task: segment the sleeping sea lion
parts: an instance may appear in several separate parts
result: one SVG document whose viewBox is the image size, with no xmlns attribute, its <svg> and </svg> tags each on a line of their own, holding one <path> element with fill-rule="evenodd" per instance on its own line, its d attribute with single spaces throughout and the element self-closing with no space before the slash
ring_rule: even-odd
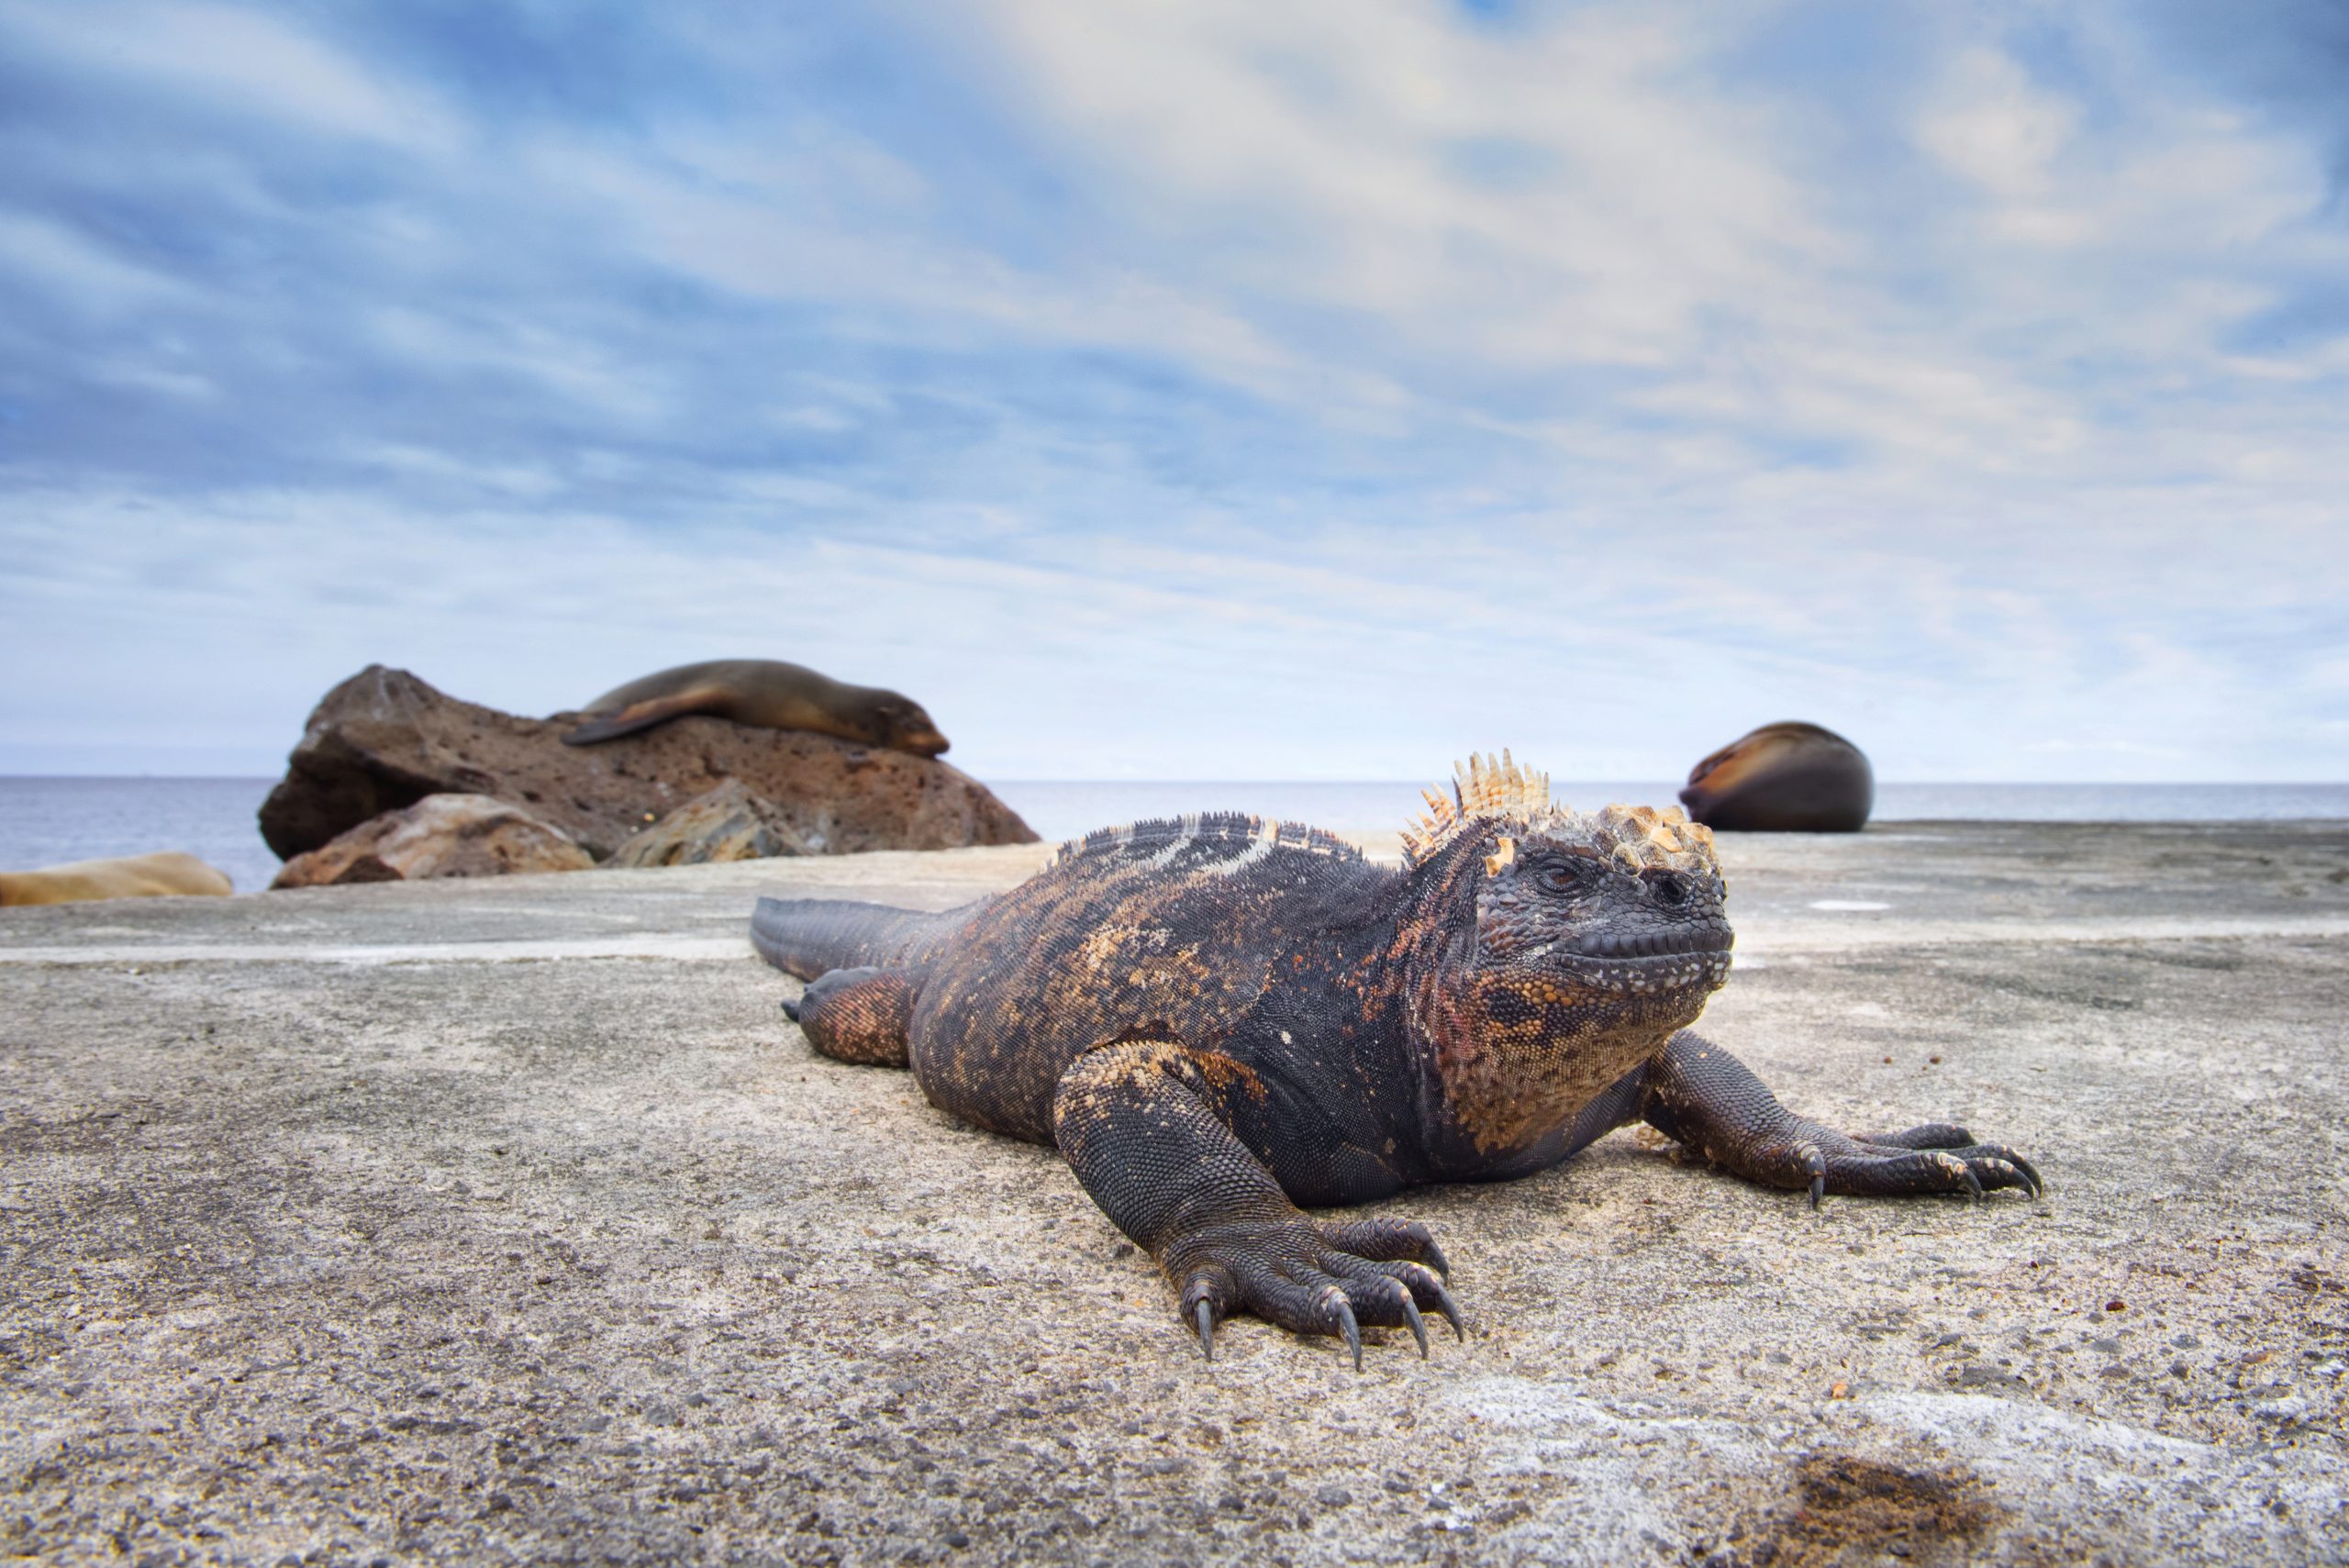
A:
<svg viewBox="0 0 2349 1568">
<path fill-rule="evenodd" d="M 1762 726 L 1697 763 L 1679 796 L 1693 820 L 1715 828 L 1773 831 L 1857 831 L 1865 824 L 1873 806 L 1873 772 L 1865 756 L 1850 741 L 1819 726 L 1788 720 Z"/>
<path fill-rule="evenodd" d="M 230 877 L 193 855 L 180 851 L 161 851 L 138 856 L 88 860 L 17 873 L 0 873 L 0 906 L 47 905 L 95 900 L 165 895 L 228 895 L 233 892 Z"/>
<path fill-rule="evenodd" d="M 723 660 L 678 666 L 626 684 L 588 704 L 584 721 L 561 738 L 566 745 L 586 745 L 623 736 L 687 715 L 706 714 L 747 726 L 813 731 L 856 742 L 934 757 L 949 750 L 949 743 L 919 704 L 894 691 L 845 684 L 795 663 L 763 660 Z"/>
</svg>

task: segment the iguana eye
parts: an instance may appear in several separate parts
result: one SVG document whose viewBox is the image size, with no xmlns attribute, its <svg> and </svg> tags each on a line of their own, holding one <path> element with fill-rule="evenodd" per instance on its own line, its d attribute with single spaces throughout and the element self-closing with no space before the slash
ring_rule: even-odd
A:
<svg viewBox="0 0 2349 1568">
<path fill-rule="evenodd" d="M 1573 862 L 1555 862 L 1544 866 L 1538 874 L 1538 881 L 1543 888 L 1555 892 L 1567 892 L 1575 890 L 1586 880 L 1586 873 L 1581 863 Z"/>
<path fill-rule="evenodd" d="M 1692 890 L 1687 879 L 1677 873 L 1667 873 L 1655 879 L 1651 884 L 1659 902 L 1671 906 L 1678 906 L 1687 904 L 1692 895 Z"/>
</svg>

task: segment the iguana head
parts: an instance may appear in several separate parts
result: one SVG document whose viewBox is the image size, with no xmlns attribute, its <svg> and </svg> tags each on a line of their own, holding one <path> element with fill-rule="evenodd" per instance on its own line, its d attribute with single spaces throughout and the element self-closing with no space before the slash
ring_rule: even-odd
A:
<svg viewBox="0 0 2349 1568">
<path fill-rule="evenodd" d="M 1541 1136 L 1696 1018 L 1728 976 L 1732 937 L 1724 912 L 1724 887 L 1709 829 L 1688 822 L 1678 809 L 1613 806 L 1585 814 L 1552 803 L 1547 775 L 1519 768 L 1505 751 L 1499 762 L 1475 757 L 1458 770 L 1450 797 L 1430 792 L 1431 815 L 1404 833 L 1407 869 L 1420 883 L 1430 926 L 1446 928 L 1441 960 L 1427 972 L 1420 1012 L 1454 1111 L 1481 1148 L 1505 1147 Z"/>
</svg>

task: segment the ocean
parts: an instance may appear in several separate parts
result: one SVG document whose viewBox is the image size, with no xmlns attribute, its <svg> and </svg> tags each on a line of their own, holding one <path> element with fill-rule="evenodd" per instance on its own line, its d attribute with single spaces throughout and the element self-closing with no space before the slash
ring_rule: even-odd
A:
<svg viewBox="0 0 2349 1568">
<path fill-rule="evenodd" d="M 256 810 L 274 781 L 262 778 L 0 777 L 0 871 L 167 849 L 185 850 L 228 873 L 239 892 L 266 888 L 280 863 L 257 835 Z M 2170 821 L 2349 817 L 2349 784 L 1880 784 L 1874 823 L 1929 820 Z M 1306 822 L 1338 832 L 1375 837 L 1391 832 L 1421 810 L 1419 782 L 1084 782 L 997 780 L 990 786 L 1047 840 L 1073 837 L 1097 827 L 1193 811 L 1231 809 Z M 1611 801 L 1674 802 L 1675 783 L 1616 781 L 1557 784 L 1553 791 L 1562 801 L 1585 807 Z"/>
</svg>

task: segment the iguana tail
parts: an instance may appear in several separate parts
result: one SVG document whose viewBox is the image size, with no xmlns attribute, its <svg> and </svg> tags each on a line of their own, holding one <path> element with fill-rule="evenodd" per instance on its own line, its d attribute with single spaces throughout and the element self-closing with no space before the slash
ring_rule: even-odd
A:
<svg viewBox="0 0 2349 1568">
<path fill-rule="evenodd" d="M 902 968 L 926 961 L 941 940 L 962 927 L 979 906 L 974 904 L 934 915 L 871 903 L 836 900 L 788 900 L 762 897 L 755 906 L 751 928 L 752 945 L 765 961 L 802 980 L 811 980 L 831 970 L 860 967 Z"/>
</svg>

